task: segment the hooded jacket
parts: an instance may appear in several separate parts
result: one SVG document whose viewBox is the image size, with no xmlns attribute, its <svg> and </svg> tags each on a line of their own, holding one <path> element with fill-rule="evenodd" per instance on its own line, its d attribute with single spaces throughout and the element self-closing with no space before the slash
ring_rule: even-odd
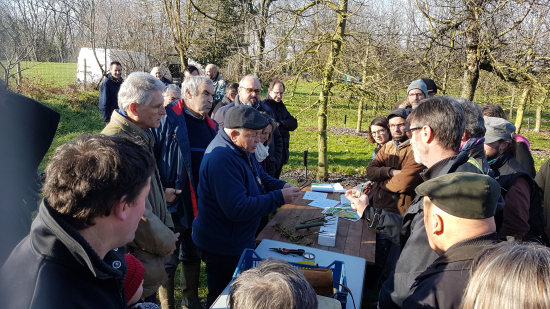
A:
<svg viewBox="0 0 550 309">
<path fill-rule="evenodd" d="M 151 177 L 151 187 L 145 203 L 145 211 L 136 231 L 134 241 L 128 245 L 130 246 L 129 250 L 134 256 L 140 260 L 146 270 L 144 280 L 144 297 L 149 296 L 156 292 L 158 288 L 167 278 L 163 260 L 166 255 L 171 251 L 175 243 L 174 234 L 171 229 L 174 227 L 170 214 L 167 210 L 165 197 L 158 170 L 155 166 L 155 170 Z M 103 129 L 102 134 L 110 136 L 117 135 L 131 137 L 139 139 L 149 146 L 153 154 L 154 137 L 150 129 L 145 131 L 133 123 L 117 111 L 112 114 L 111 122 Z"/>
<path fill-rule="evenodd" d="M 118 94 L 120 87 L 123 82 L 122 78 L 117 79 L 113 77 L 111 73 L 108 73 L 104 82 L 100 85 L 99 109 L 106 123 L 110 123 L 111 116 L 113 111 L 118 109 Z"/>
<path fill-rule="evenodd" d="M 235 145 L 225 131 L 221 130 L 208 147 L 201 163 L 198 193 L 199 197 L 198 215 L 193 223 L 193 240 L 198 247 L 218 255 L 240 256 L 245 248 L 254 249 L 256 245 L 255 234 L 260 222 L 260 218 L 270 214 L 285 203 L 281 190 L 286 182 L 272 178 L 262 170 L 253 154 L 249 154 Z"/>
<path fill-rule="evenodd" d="M 366 170 L 368 179 L 378 184 L 375 188 L 372 197 L 372 205 L 377 208 L 387 210 L 402 215 L 404 215 L 412 200 L 416 194 L 413 190 L 423 181 L 419 174 L 425 169 L 424 165 L 415 162 L 413 151 L 409 140 L 397 145 L 392 141 L 386 142 L 378 152 L 375 159 L 370 162 Z M 393 168 L 401 171 L 401 173 L 391 177 L 389 171 Z"/>
<path fill-rule="evenodd" d="M 0 296 L 2 300 L 2 308 L 16 309 L 21 308 L 45 309 L 54 308 L 116 308 L 121 309 L 126 308 L 126 301 L 123 287 L 124 279 L 127 271 L 124 254 L 126 248 L 122 247 L 109 251 L 102 260 L 81 234 L 64 220 L 58 212 L 43 202 L 40 207 L 38 216 L 33 222 L 30 233 L 14 250 L 0 271 Z"/>
</svg>

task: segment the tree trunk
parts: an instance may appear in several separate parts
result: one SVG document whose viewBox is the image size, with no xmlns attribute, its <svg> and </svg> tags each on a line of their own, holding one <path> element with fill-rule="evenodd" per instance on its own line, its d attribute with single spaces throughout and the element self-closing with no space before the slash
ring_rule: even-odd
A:
<svg viewBox="0 0 550 309">
<path fill-rule="evenodd" d="M 508 119 L 512 119 L 513 117 L 513 112 L 515 97 L 515 91 L 512 95 L 510 106 L 509 114 Z"/>
<path fill-rule="evenodd" d="M 271 4 L 272 0 L 261 0 L 260 17 L 260 27 L 257 32 L 258 40 L 258 53 L 255 64 L 255 68 L 254 68 L 256 75 L 260 76 L 262 69 L 262 63 L 264 58 L 263 54 L 265 50 L 267 27 L 267 20 L 269 16 L 269 8 Z"/>
<path fill-rule="evenodd" d="M 328 179 L 327 141 L 327 107 L 331 89 L 333 85 L 333 76 L 337 60 L 341 53 L 344 37 L 345 28 L 347 16 L 347 12 L 348 0 L 340 0 L 339 6 L 336 12 L 337 15 L 336 28 L 332 38 L 331 52 L 328 56 L 324 72 L 323 85 L 319 97 L 318 124 L 318 150 L 319 154 L 318 159 L 318 166 L 317 181 L 327 181 Z"/>
<path fill-rule="evenodd" d="M 534 130 L 536 132 L 540 132 L 541 122 L 541 115 L 544 104 L 548 94 L 545 94 L 541 99 L 540 103 L 537 105 L 536 112 L 536 122 Z"/>
<path fill-rule="evenodd" d="M 364 101 L 362 98 L 359 102 L 358 109 L 358 116 L 356 132 L 359 133 L 361 132 L 361 130 L 363 115 Z"/>
<path fill-rule="evenodd" d="M 467 43 L 465 51 L 466 53 L 466 65 L 463 78 L 463 87 L 461 96 L 470 101 L 474 101 L 474 97 L 479 77 L 479 68 L 481 56 L 480 53 L 480 33 L 481 31 L 479 21 L 480 10 L 482 7 L 483 0 L 468 1 L 468 20 L 465 33 Z"/>
<path fill-rule="evenodd" d="M 523 118 L 524 111 L 528 97 L 530 92 L 530 88 L 526 87 L 522 95 L 521 101 L 517 109 L 515 124 L 516 130 L 515 134 L 520 134 Z"/>
</svg>

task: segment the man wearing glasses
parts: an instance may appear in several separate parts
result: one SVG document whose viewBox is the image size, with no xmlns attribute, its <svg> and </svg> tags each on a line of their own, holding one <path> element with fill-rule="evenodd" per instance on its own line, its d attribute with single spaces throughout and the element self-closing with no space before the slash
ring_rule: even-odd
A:
<svg viewBox="0 0 550 309">
<path fill-rule="evenodd" d="M 246 75 L 239 83 L 238 94 L 232 103 L 220 108 L 215 114 L 214 119 L 218 124 L 220 128 L 224 126 L 225 115 L 228 110 L 239 105 L 248 105 L 261 112 L 263 111 L 275 119 L 277 118 L 271 108 L 261 101 L 261 84 L 257 77 L 252 75 Z M 282 165 L 284 154 L 284 148 L 283 139 L 280 133 L 279 129 L 274 129 L 272 136 L 272 141 L 268 146 L 270 148 L 275 150 L 273 157 L 269 157 L 272 163 L 276 168 L 276 170 L 280 170 Z"/>
<path fill-rule="evenodd" d="M 393 111 L 387 116 L 392 137 L 392 141 L 386 143 L 378 152 L 375 159 L 370 162 L 366 170 L 368 179 L 373 182 L 377 183 L 371 198 L 370 204 L 375 207 L 387 210 L 402 215 L 404 215 L 415 194 L 414 190 L 422 181 L 420 174 L 424 167 L 423 165 L 415 162 L 414 156 L 410 141 L 405 133 L 406 123 L 406 119 L 412 110 L 400 108 Z"/>
<path fill-rule="evenodd" d="M 368 202 L 364 194 L 355 190 L 347 190 L 346 196 L 362 218 L 369 221 L 369 225 L 396 243 L 400 243 L 401 251 L 399 257 L 388 278 L 384 283 L 380 291 L 378 304 L 380 308 L 401 308 L 403 301 L 415 291 L 414 280 L 439 256 L 430 248 L 424 224 L 423 196 L 417 195 L 410 204 L 404 216 L 372 207 Z M 416 163 L 421 163 L 428 168 L 420 175 L 425 181 L 444 175 L 456 172 L 465 172 L 482 174 L 481 170 L 469 160 L 469 154 L 465 151 L 459 152 L 462 137 L 464 133 L 465 123 L 463 110 L 453 99 L 447 96 L 428 98 L 407 116 L 411 127 L 403 131 L 413 134 L 410 139 Z"/>
</svg>

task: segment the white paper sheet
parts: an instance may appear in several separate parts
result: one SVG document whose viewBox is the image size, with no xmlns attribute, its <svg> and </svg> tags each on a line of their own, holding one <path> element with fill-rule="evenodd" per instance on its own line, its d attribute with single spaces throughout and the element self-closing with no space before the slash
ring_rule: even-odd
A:
<svg viewBox="0 0 550 309">
<path fill-rule="evenodd" d="M 307 205 L 318 207 L 320 208 L 333 207 L 339 204 L 340 202 L 336 200 L 326 199 L 317 199 L 319 200 L 314 200 L 310 203 Z"/>
<path fill-rule="evenodd" d="M 311 186 L 312 191 L 325 192 L 340 192 L 342 193 L 346 191 L 342 186 L 340 183 L 330 184 L 326 184 L 312 183 Z"/>
<path fill-rule="evenodd" d="M 306 192 L 303 197 L 304 200 L 309 200 L 326 199 L 327 197 L 327 193 L 317 192 L 310 191 L 306 191 Z"/>
</svg>

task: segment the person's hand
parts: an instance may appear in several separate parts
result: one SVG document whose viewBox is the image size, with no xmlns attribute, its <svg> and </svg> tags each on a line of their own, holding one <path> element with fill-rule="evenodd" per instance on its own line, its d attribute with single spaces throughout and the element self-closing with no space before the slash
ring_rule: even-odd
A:
<svg viewBox="0 0 550 309">
<path fill-rule="evenodd" d="M 283 187 L 283 189 L 287 188 L 296 187 L 291 183 L 286 183 Z"/>
<path fill-rule="evenodd" d="M 389 173 L 391 177 L 393 177 L 401 173 L 401 170 L 395 169 L 390 169 Z"/>
<path fill-rule="evenodd" d="M 290 204 L 291 203 L 299 197 L 300 193 L 300 189 L 296 187 L 292 186 L 293 187 L 283 188 L 281 191 L 282 193 L 286 204 Z"/>
<path fill-rule="evenodd" d="M 356 210 L 357 214 L 362 218 L 364 212 L 368 205 L 367 195 L 363 194 L 359 191 L 354 189 L 350 190 L 347 190 L 345 194 L 346 198 L 350 200 L 352 209 Z"/>
<path fill-rule="evenodd" d="M 181 193 L 183 191 L 181 190 L 177 190 L 174 188 L 166 188 L 165 190 L 165 194 L 166 202 L 172 202 L 176 199 L 176 195 Z"/>
<path fill-rule="evenodd" d="M 176 249 L 176 243 L 179 237 L 180 233 L 175 233 L 174 236 L 175 240 L 174 238 L 174 244 L 171 250 L 166 256 L 169 256 L 173 254 Z"/>
</svg>

